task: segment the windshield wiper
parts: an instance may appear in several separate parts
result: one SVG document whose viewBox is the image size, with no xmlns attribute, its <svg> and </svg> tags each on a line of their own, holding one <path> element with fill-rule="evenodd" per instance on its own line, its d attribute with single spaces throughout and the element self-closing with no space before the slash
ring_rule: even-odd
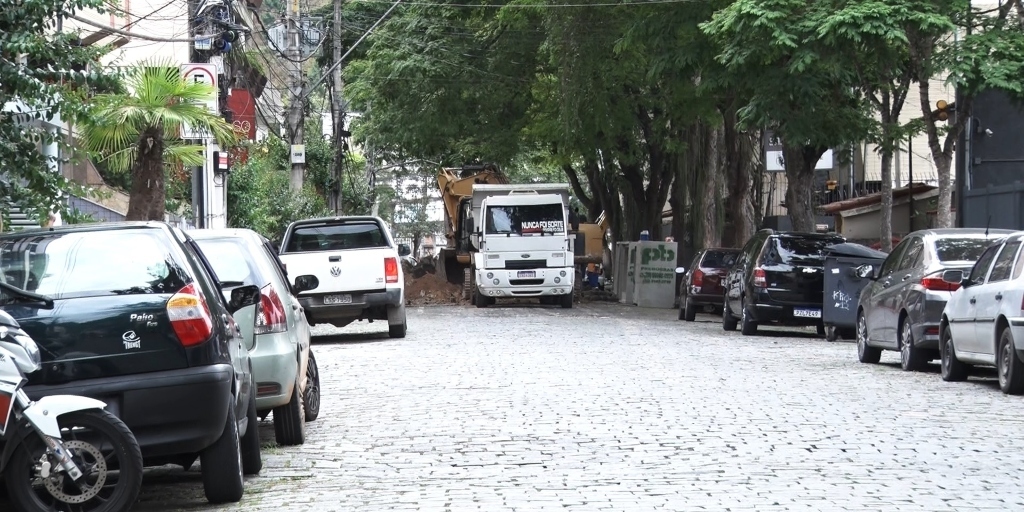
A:
<svg viewBox="0 0 1024 512">
<path fill-rule="evenodd" d="M 0 289 L 12 296 L 9 300 L 5 301 L 5 304 L 15 300 L 19 301 L 23 301 L 31 303 L 42 303 L 45 309 L 52 309 L 54 305 L 53 300 L 46 296 L 33 293 L 14 286 L 0 280 Z"/>
</svg>

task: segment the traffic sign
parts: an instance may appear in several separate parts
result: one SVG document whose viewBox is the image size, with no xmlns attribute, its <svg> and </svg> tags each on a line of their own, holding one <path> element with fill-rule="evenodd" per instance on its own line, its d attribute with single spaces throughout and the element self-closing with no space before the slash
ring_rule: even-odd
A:
<svg viewBox="0 0 1024 512">
<path fill-rule="evenodd" d="M 216 65 L 211 63 L 190 63 L 181 65 L 181 70 L 183 79 L 188 82 L 203 83 L 210 85 L 214 91 L 210 99 L 204 102 L 208 108 L 215 114 L 219 114 L 219 96 Z"/>
</svg>

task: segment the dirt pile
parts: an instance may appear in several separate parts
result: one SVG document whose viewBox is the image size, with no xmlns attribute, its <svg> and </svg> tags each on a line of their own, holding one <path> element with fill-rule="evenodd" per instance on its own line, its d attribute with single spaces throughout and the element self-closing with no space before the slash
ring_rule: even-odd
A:
<svg viewBox="0 0 1024 512">
<path fill-rule="evenodd" d="M 430 273 L 424 274 L 420 277 L 415 277 L 410 273 L 406 273 L 405 291 L 408 305 L 445 305 L 462 303 L 462 290 L 460 286 L 449 283 Z"/>
</svg>

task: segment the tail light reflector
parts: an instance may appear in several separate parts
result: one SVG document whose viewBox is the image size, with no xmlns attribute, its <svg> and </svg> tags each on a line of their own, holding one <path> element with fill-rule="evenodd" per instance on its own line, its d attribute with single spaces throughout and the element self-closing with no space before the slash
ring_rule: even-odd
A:
<svg viewBox="0 0 1024 512">
<path fill-rule="evenodd" d="M 754 286 L 760 288 L 767 288 L 766 274 L 763 269 L 758 267 L 754 269 Z"/>
<path fill-rule="evenodd" d="M 180 290 L 168 300 L 166 308 L 169 320 L 176 335 L 183 346 L 189 347 L 201 344 L 211 337 L 213 325 L 210 311 L 205 298 L 195 283 L 191 283 Z"/>
<path fill-rule="evenodd" d="M 392 257 L 388 257 L 384 259 L 384 266 L 386 281 L 386 283 L 398 283 L 398 266 L 397 259 Z"/>
<path fill-rule="evenodd" d="M 261 289 L 261 299 L 257 306 L 256 320 L 254 330 L 254 334 L 262 334 L 278 332 L 285 332 L 287 329 L 287 321 L 283 303 L 273 286 L 268 284 Z"/>
<path fill-rule="evenodd" d="M 693 274 L 692 285 L 699 287 L 703 286 L 703 282 L 704 274 L 700 269 L 696 269 Z"/>
<path fill-rule="evenodd" d="M 960 284 L 956 283 L 950 283 L 942 279 L 941 274 L 937 275 L 924 276 L 921 280 L 921 284 L 925 289 L 935 291 L 955 291 L 960 288 Z"/>
</svg>

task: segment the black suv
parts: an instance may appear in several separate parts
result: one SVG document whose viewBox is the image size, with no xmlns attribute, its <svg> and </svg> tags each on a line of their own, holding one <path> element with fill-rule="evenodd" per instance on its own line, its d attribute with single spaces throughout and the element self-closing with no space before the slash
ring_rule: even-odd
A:
<svg viewBox="0 0 1024 512">
<path fill-rule="evenodd" d="M 745 244 L 739 257 L 725 278 L 725 294 L 722 324 L 726 331 L 734 331 L 739 323 L 744 335 L 756 334 L 758 324 L 769 323 L 791 326 L 817 326 L 819 335 L 825 334 L 822 320 L 824 251 L 829 246 L 845 242 L 844 238 L 835 234 L 817 234 L 761 230 Z"/>
<path fill-rule="evenodd" d="M 257 474 L 262 466 L 249 354 L 231 312 L 256 303 L 261 294 L 256 286 L 232 288 L 230 303 L 225 303 L 217 277 L 195 242 L 181 230 L 162 223 L 131 223 L 91 224 L 27 231 L 0 236 L 0 277 L 13 286 L 54 299 L 52 310 L 32 303 L 4 303 L 4 307 L 38 343 L 43 360 L 42 369 L 30 375 L 26 391 L 32 399 L 59 394 L 85 395 L 105 402 L 108 410 L 123 420 L 138 440 L 146 466 L 177 464 L 187 468 L 201 458 L 203 484 L 209 502 L 239 502 L 243 493 L 243 474 Z"/>
</svg>

